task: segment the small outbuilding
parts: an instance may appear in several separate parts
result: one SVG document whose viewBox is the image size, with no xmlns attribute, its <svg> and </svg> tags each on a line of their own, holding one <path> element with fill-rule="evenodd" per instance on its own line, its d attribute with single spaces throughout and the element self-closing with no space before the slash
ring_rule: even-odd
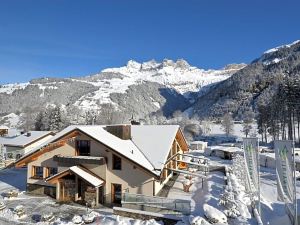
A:
<svg viewBox="0 0 300 225">
<path fill-rule="evenodd" d="M 205 149 L 205 154 L 209 156 L 215 156 L 220 158 L 225 159 L 231 160 L 235 154 L 243 154 L 243 150 L 237 147 L 223 146 L 210 146 Z"/>
<path fill-rule="evenodd" d="M 207 142 L 201 141 L 194 141 L 190 143 L 190 149 L 193 150 L 205 150 L 207 148 L 208 144 Z"/>
</svg>

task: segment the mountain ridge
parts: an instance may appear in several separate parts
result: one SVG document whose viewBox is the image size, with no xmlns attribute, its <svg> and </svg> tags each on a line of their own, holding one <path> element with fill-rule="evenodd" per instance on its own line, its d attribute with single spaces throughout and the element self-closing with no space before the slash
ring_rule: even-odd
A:
<svg viewBox="0 0 300 225">
<path fill-rule="evenodd" d="M 66 110 L 79 110 L 82 116 L 88 111 L 102 112 L 107 107 L 122 113 L 127 119 L 133 115 L 137 118 L 144 118 L 159 113 L 169 118 L 175 111 L 185 111 L 191 116 L 195 115 L 203 118 L 212 117 L 219 117 L 228 112 L 233 113 L 234 117 L 240 119 L 243 112 L 250 109 L 255 111 L 258 102 L 265 98 L 264 96 L 271 96 L 277 86 L 285 76 L 294 76 L 300 73 L 300 41 L 296 41 L 291 44 L 281 46 L 265 51 L 260 57 L 253 60 L 249 65 L 241 64 L 229 64 L 219 70 L 205 70 L 190 65 L 187 61 L 180 59 L 175 61 L 166 59 L 159 62 L 152 60 L 140 63 L 130 59 L 126 65 L 121 67 L 104 69 L 98 73 L 87 76 L 67 78 L 41 78 L 33 79 L 28 83 L 0 85 L 0 116 L 23 111 L 30 106 L 33 112 L 52 104 L 57 104 Z"/>
<path fill-rule="evenodd" d="M 64 108 L 78 108 L 83 115 L 86 111 L 100 111 L 108 105 L 118 111 L 123 112 L 128 117 L 134 115 L 140 119 L 161 111 L 166 116 L 170 116 L 177 110 L 183 111 L 211 86 L 229 77 L 241 68 L 245 66 L 244 64 L 232 66 L 219 70 L 204 70 L 190 65 L 186 61 L 181 59 L 176 61 L 166 59 L 161 62 L 157 62 L 153 60 L 141 63 L 131 60 L 125 66 L 117 68 L 107 68 L 96 74 L 87 76 L 66 78 L 52 78 L 48 77 L 33 79 L 27 83 L 0 85 L 0 115 L 5 116 L 18 111 L 23 112 L 29 105 L 32 109 L 33 113 L 48 105 L 55 104 L 60 105 Z"/>
</svg>

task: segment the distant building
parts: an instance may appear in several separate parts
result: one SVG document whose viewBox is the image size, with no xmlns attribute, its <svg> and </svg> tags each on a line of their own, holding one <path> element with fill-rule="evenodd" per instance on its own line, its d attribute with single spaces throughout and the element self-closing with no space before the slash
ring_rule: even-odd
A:
<svg viewBox="0 0 300 225">
<path fill-rule="evenodd" d="M 5 151 L 3 155 L 5 159 L 17 159 L 21 157 L 26 154 L 39 145 L 53 137 L 54 133 L 49 131 L 32 131 L 24 133 L 21 133 L 21 132 L 14 129 L 9 129 L 6 135 L 0 137 L 0 145 L 4 146 Z"/>
<path fill-rule="evenodd" d="M 47 194 L 54 197 L 59 201 L 75 201 L 81 203 L 85 203 L 94 201 L 96 205 L 100 203 L 113 204 L 121 204 L 122 193 L 137 194 L 152 196 L 157 195 L 173 174 L 173 170 L 177 169 L 182 158 L 182 154 L 188 150 L 188 146 L 180 127 L 176 125 L 108 125 L 106 126 L 71 126 L 65 129 L 41 146 L 36 148 L 16 162 L 16 166 L 19 167 L 27 165 L 28 170 L 27 179 L 27 191 L 32 193 L 41 194 Z"/>
<path fill-rule="evenodd" d="M 190 149 L 193 150 L 205 150 L 207 148 L 208 144 L 207 142 L 201 141 L 194 141 L 190 143 Z"/>
<path fill-rule="evenodd" d="M 227 146 L 210 146 L 205 149 L 205 154 L 211 156 L 215 156 L 220 158 L 225 159 L 231 160 L 235 154 L 243 154 L 243 150 L 237 147 Z"/>
</svg>

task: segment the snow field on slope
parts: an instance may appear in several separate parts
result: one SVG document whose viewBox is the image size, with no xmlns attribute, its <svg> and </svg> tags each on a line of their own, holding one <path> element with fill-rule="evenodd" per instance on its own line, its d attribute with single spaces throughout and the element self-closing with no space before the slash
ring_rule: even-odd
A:
<svg viewBox="0 0 300 225">
<path fill-rule="evenodd" d="M 140 84 L 147 81 L 152 82 L 156 82 L 158 83 L 174 89 L 178 92 L 184 95 L 188 94 L 190 92 L 199 92 L 201 88 L 224 80 L 230 77 L 234 70 L 207 70 L 207 71 L 193 67 L 186 69 L 175 68 L 171 66 L 164 67 L 158 70 L 140 71 L 139 68 L 125 66 L 120 68 L 116 68 L 106 69 L 101 71 L 107 73 L 117 73 L 123 75 L 122 79 L 117 78 L 100 80 L 96 82 L 86 82 L 98 87 L 99 87 L 99 90 L 81 97 L 74 105 L 84 108 L 90 106 L 95 110 L 97 107 L 97 102 L 104 103 L 113 103 L 110 98 L 110 94 L 115 93 L 125 93 L 129 86 Z"/>
</svg>

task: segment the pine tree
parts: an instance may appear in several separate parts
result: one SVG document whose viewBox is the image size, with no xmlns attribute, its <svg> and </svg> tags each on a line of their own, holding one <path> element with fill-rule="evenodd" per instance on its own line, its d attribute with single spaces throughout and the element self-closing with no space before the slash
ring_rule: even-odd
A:
<svg viewBox="0 0 300 225">
<path fill-rule="evenodd" d="M 63 127 L 61 115 L 61 111 L 59 106 L 54 106 L 56 107 L 52 109 L 49 116 L 49 129 L 53 131 L 57 131 L 61 129 Z"/>
<path fill-rule="evenodd" d="M 43 120 L 44 114 L 41 110 L 36 117 L 35 120 L 35 130 L 38 131 L 42 131 L 44 129 Z"/>
</svg>

